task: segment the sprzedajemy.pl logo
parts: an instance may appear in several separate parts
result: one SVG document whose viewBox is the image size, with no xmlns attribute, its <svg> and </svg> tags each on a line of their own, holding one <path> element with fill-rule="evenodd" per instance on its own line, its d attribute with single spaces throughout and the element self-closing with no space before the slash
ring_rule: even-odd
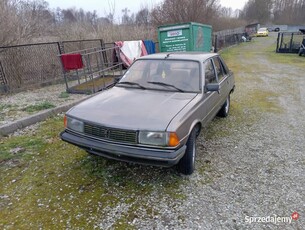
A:
<svg viewBox="0 0 305 230">
<path fill-rule="evenodd" d="M 282 223 L 287 223 L 291 224 L 292 222 L 292 220 L 298 220 L 299 216 L 298 212 L 293 212 L 291 216 L 285 217 L 279 216 L 275 214 L 274 215 L 266 216 L 245 216 L 245 222 L 248 223 L 271 223 L 275 224 Z"/>
</svg>

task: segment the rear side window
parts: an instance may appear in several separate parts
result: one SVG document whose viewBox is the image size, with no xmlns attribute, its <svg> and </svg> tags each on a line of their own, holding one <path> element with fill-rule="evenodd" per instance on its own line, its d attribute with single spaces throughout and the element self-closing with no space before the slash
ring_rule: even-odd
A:
<svg viewBox="0 0 305 230">
<path fill-rule="evenodd" d="M 220 63 L 220 59 L 218 57 L 214 57 L 213 60 L 215 65 L 215 69 L 217 73 L 218 81 L 219 83 L 224 77 L 224 69 L 221 62 Z"/>
<path fill-rule="evenodd" d="M 229 70 L 221 56 L 219 56 L 219 60 L 223 68 L 224 73 L 226 76 L 229 72 Z"/>
<path fill-rule="evenodd" d="M 216 83 L 217 81 L 215 72 L 213 64 L 211 59 L 209 60 L 208 60 L 204 63 L 205 69 L 205 85 L 211 83 Z"/>
</svg>

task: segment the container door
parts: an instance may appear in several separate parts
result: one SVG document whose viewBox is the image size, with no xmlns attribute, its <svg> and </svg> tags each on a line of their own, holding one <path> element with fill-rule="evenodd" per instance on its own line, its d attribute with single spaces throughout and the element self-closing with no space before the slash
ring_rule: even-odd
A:
<svg viewBox="0 0 305 230">
<path fill-rule="evenodd" d="M 195 51 L 210 52 L 211 48 L 211 28 L 207 26 L 193 25 L 193 50 Z"/>
</svg>

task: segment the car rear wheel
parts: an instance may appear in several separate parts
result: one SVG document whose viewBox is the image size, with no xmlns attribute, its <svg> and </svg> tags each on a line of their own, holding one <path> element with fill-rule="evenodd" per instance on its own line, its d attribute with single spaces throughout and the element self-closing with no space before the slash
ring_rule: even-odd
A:
<svg viewBox="0 0 305 230">
<path fill-rule="evenodd" d="M 229 113 L 230 103 L 230 96 L 229 94 L 225 102 L 221 108 L 217 115 L 220 117 L 227 117 Z"/>
<path fill-rule="evenodd" d="M 192 131 L 186 144 L 187 147 L 184 155 L 181 159 L 178 164 L 178 171 L 183 174 L 187 175 L 191 175 L 193 172 L 195 168 L 196 149 L 196 140 L 198 131 L 198 127 L 195 127 Z"/>
</svg>

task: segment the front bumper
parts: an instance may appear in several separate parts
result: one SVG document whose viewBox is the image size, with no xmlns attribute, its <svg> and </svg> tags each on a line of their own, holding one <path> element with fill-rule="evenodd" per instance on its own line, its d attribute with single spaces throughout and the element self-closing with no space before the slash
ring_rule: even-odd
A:
<svg viewBox="0 0 305 230">
<path fill-rule="evenodd" d="M 101 140 L 97 140 L 86 136 L 82 136 L 65 130 L 60 135 L 61 139 L 69 143 L 77 146 L 83 149 L 92 154 L 98 155 L 109 159 L 113 159 L 128 162 L 138 163 L 142 164 L 155 165 L 169 167 L 177 164 L 184 154 L 186 149 L 185 145 L 177 149 L 172 150 L 166 149 L 147 148 L 136 146 L 131 146 L 113 143 L 107 142 Z"/>
</svg>

